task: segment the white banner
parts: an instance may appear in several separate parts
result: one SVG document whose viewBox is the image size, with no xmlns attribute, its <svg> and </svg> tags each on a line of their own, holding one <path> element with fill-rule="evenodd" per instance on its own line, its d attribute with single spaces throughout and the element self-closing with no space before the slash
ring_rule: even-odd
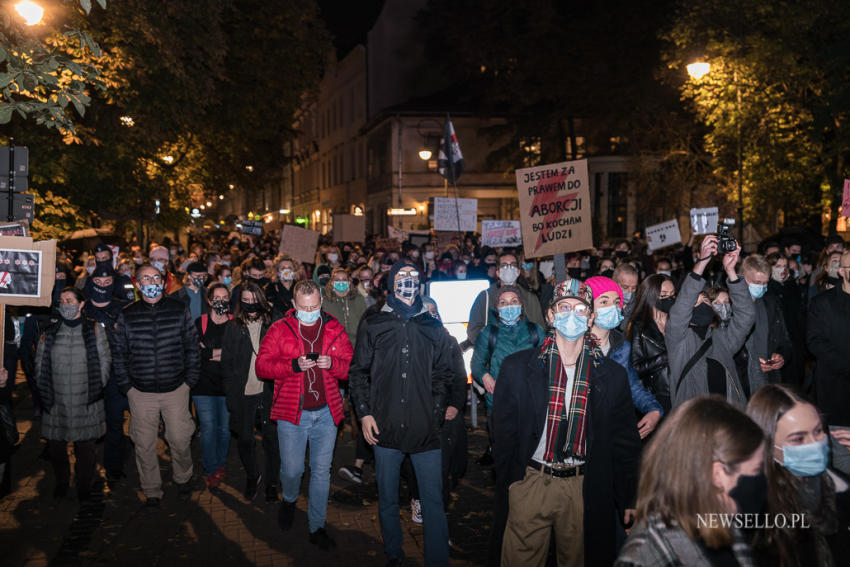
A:
<svg viewBox="0 0 850 567">
<path fill-rule="evenodd" d="M 717 206 L 708 208 L 694 208 L 690 209 L 690 217 L 691 227 L 694 234 L 712 234 L 717 232 L 717 227 L 719 215 Z"/>
<path fill-rule="evenodd" d="M 662 223 L 651 226 L 646 229 L 646 237 L 649 251 L 652 251 L 681 242 L 681 238 L 678 221 L 674 219 Z"/>
<path fill-rule="evenodd" d="M 492 247 L 510 247 L 522 245 L 522 234 L 520 221 L 516 220 L 481 220 L 482 245 Z"/>
<path fill-rule="evenodd" d="M 477 230 L 477 199 L 461 199 L 434 197 L 434 231 L 454 231 L 473 232 Z M 461 223 L 458 228 L 458 221 Z"/>
</svg>

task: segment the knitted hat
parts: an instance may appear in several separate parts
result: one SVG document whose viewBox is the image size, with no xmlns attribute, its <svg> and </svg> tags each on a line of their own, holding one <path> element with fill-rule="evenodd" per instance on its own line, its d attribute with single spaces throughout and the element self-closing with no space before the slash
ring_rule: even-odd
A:
<svg viewBox="0 0 850 567">
<path fill-rule="evenodd" d="M 504 285 L 497 289 L 496 294 L 496 302 L 498 302 L 503 294 L 508 292 L 516 294 L 516 295 L 522 304 L 522 297 L 520 293 L 520 289 L 514 285 Z"/>
<path fill-rule="evenodd" d="M 617 292 L 619 299 L 619 307 L 622 308 L 624 303 L 622 291 L 618 284 L 613 280 L 607 277 L 599 276 L 595 276 L 585 280 L 585 284 L 590 288 L 594 299 L 599 297 L 604 293 L 613 291 Z"/>
<path fill-rule="evenodd" d="M 583 281 L 576 279 L 568 279 L 557 284 L 554 290 L 553 296 L 550 303 L 550 307 L 555 304 L 560 300 L 570 298 L 579 299 L 592 309 L 593 305 L 593 295 L 591 290 Z"/>
</svg>

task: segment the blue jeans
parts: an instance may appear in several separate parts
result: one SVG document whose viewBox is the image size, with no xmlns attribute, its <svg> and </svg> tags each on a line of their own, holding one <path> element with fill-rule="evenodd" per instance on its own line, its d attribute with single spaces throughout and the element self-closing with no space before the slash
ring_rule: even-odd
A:
<svg viewBox="0 0 850 567">
<path fill-rule="evenodd" d="M 430 566 L 447 566 L 449 562 L 449 541 L 448 527 L 442 499 L 442 455 L 439 449 L 410 454 L 417 479 L 424 525 L 425 555 L 425 565 Z M 385 552 L 389 560 L 403 558 L 401 529 L 398 498 L 400 466 L 406 454 L 398 450 L 386 448 L 374 445 L 376 475 L 379 497 L 379 513 Z"/>
<path fill-rule="evenodd" d="M 304 471 L 304 461 L 307 443 L 310 445 L 310 469 L 308 523 L 310 534 L 324 527 L 330 486 L 330 473 L 337 431 L 330 409 L 326 406 L 318 410 L 301 412 L 299 425 L 282 420 L 277 422 L 279 444 L 281 460 L 280 473 L 282 497 L 285 502 L 293 503 L 297 500 Z"/>
<path fill-rule="evenodd" d="M 224 396 L 192 396 L 193 401 L 200 424 L 200 440 L 204 473 L 208 476 L 225 467 L 230 444 L 229 413 L 226 407 L 226 400 Z"/>
</svg>

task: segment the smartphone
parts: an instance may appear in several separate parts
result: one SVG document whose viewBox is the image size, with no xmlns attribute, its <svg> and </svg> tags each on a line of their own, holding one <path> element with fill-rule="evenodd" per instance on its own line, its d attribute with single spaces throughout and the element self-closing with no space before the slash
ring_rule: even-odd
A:
<svg viewBox="0 0 850 567">
<path fill-rule="evenodd" d="M 306 353 L 305 356 L 308 359 L 313 361 L 317 361 L 318 358 L 320 353 L 314 352 L 310 352 L 312 353 Z"/>
</svg>

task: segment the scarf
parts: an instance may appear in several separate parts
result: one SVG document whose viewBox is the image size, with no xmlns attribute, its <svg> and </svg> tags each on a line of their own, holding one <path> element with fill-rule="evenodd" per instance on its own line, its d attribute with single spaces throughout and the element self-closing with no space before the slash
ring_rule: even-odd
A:
<svg viewBox="0 0 850 567">
<path fill-rule="evenodd" d="M 92 320 L 80 318 L 76 320 L 82 322 L 82 331 L 86 352 L 88 380 L 88 398 L 87 403 L 91 404 L 103 397 L 104 388 L 101 378 L 101 370 L 97 345 L 97 333 L 96 328 L 97 324 Z M 55 402 L 55 396 L 52 372 L 52 349 L 58 331 L 64 321 L 50 326 L 44 332 L 44 348 L 41 369 L 41 374 L 38 378 L 38 382 L 42 406 L 49 412 Z"/>
<path fill-rule="evenodd" d="M 603 356 L 595 338 L 588 331 L 585 335 L 583 349 L 578 358 L 571 392 L 566 392 L 568 377 L 560 358 L 554 335 L 550 334 L 540 349 L 539 357 L 544 365 L 548 360 L 549 370 L 549 398 L 547 409 L 545 450 L 543 460 L 547 462 L 561 462 L 568 458 L 583 459 L 586 455 L 586 420 L 588 401 L 590 371 L 600 364 Z M 570 403 L 566 404 L 568 394 Z"/>
<path fill-rule="evenodd" d="M 397 298 L 394 294 L 390 294 L 386 300 L 386 304 L 388 305 L 403 318 L 408 319 L 418 314 L 422 311 L 423 305 L 422 300 L 420 295 L 417 295 L 412 305 L 409 306 Z"/>
</svg>

